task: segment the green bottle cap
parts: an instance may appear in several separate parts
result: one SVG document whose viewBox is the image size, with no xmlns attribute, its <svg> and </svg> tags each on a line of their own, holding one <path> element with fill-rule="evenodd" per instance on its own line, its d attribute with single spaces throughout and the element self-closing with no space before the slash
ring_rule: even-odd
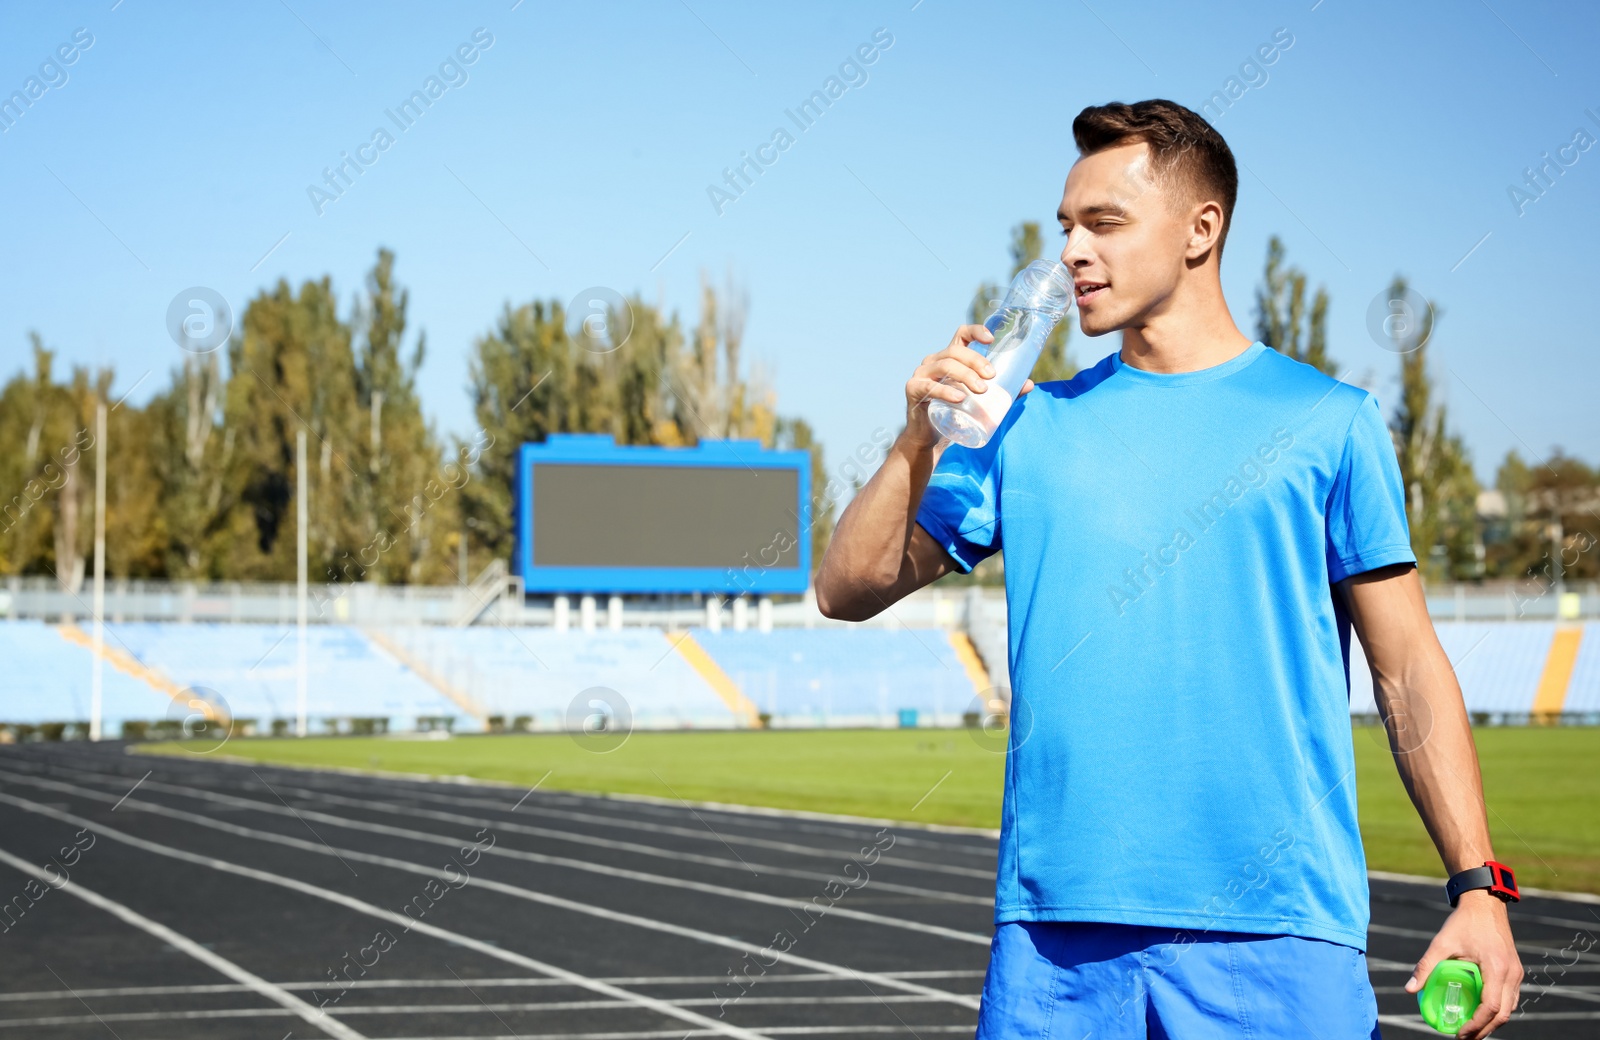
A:
<svg viewBox="0 0 1600 1040">
<path fill-rule="evenodd" d="M 1483 985 L 1480 970 L 1474 962 L 1447 958 L 1439 962 L 1433 969 L 1418 995 L 1420 1013 L 1429 1026 L 1440 1032 L 1455 1035 L 1472 1017 L 1480 1003 Z"/>
</svg>

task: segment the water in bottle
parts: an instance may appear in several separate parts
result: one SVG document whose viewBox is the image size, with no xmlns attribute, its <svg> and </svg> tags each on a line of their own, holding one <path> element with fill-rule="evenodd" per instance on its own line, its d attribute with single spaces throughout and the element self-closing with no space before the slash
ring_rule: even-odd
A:
<svg viewBox="0 0 1600 1040">
<path fill-rule="evenodd" d="M 1070 307 L 1073 296 L 1072 278 L 1065 266 L 1055 260 L 1037 260 L 1019 271 L 998 310 L 984 322 L 994 337 L 992 344 L 970 343 L 971 347 L 985 356 L 996 370 L 983 393 L 975 394 L 948 378 L 941 382 L 963 389 L 967 396 L 957 404 L 935 399 L 928 407 L 930 421 L 941 434 L 956 443 L 973 449 L 984 446 L 999 426 L 1031 372 L 1052 330 Z"/>
</svg>

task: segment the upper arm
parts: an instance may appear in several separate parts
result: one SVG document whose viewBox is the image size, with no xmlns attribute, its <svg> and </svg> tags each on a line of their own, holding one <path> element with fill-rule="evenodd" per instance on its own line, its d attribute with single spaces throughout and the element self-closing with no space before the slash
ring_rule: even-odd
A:
<svg viewBox="0 0 1600 1040">
<path fill-rule="evenodd" d="M 1445 670 L 1449 668 L 1428 613 L 1424 591 L 1414 564 L 1404 563 L 1373 569 L 1340 581 L 1333 587 L 1342 599 L 1375 680 L 1374 692 L 1381 706 L 1389 692 L 1398 686 L 1410 687 L 1430 672 L 1442 657 Z"/>
<path fill-rule="evenodd" d="M 913 524 L 912 533 L 896 590 L 898 598 L 925 586 L 948 574 L 956 572 L 962 569 L 942 545 L 919 524 Z"/>
</svg>

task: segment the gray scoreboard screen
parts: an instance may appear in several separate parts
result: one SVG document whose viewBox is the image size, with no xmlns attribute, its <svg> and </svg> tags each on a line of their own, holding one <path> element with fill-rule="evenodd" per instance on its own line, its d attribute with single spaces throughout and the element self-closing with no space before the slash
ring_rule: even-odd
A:
<svg viewBox="0 0 1600 1040">
<path fill-rule="evenodd" d="M 802 451 L 766 451 L 755 441 L 708 441 L 695 448 L 622 447 L 603 435 L 557 435 L 540 444 L 524 444 L 518 459 L 515 569 L 528 591 L 579 593 L 804 592 L 810 579 L 809 455 Z"/>
</svg>

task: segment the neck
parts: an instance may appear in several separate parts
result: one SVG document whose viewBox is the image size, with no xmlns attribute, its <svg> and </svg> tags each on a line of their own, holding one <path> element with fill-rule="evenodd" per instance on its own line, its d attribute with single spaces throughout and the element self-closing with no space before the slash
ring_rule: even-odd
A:
<svg viewBox="0 0 1600 1040">
<path fill-rule="evenodd" d="M 1221 364 L 1247 349 L 1254 341 L 1239 330 L 1226 304 L 1215 265 L 1207 264 L 1204 269 L 1190 272 L 1157 308 L 1138 322 L 1123 329 L 1120 355 L 1124 364 L 1154 372 L 1177 373 L 1199 370 Z"/>
</svg>

